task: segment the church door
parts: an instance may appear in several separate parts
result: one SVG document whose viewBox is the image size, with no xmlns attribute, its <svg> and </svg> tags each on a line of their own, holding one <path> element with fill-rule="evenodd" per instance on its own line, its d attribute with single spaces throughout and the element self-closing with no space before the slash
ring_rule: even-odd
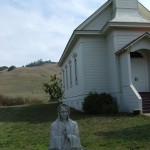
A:
<svg viewBox="0 0 150 150">
<path fill-rule="evenodd" d="M 138 92 L 146 92 L 148 91 L 147 86 L 148 81 L 147 80 L 146 73 L 147 69 L 146 68 L 146 64 L 144 58 L 131 58 L 131 68 L 132 72 L 131 70 L 132 76 L 132 82 L 135 87 L 136 88 Z"/>
</svg>

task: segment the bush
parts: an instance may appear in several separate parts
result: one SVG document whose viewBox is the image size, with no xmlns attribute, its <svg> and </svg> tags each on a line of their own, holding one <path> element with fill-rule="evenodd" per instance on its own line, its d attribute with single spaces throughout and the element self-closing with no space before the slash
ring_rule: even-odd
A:
<svg viewBox="0 0 150 150">
<path fill-rule="evenodd" d="M 54 76 L 50 76 L 50 81 L 48 83 L 44 83 L 43 85 L 45 93 L 48 94 L 49 94 L 49 101 L 57 101 L 61 99 L 63 95 L 63 92 L 61 86 L 61 80 L 58 78 L 57 77 L 56 73 Z"/>
<path fill-rule="evenodd" d="M 8 67 L 6 66 L 2 66 L 1 68 L 0 66 L 0 71 L 2 71 L 8 69 Z"/>
<path fill-rule="evenodd" d="M 0 95 L 0 105 L 3 106 L 7 106 L 20 105 L 27 103 L 25 102 L 27 101 L 23 100 L 25 99 L 20 97 L 12 98 L 6 96 Z"/>
<path fill-rule="evenodd" d="M 85 97 L 82 107 L 84 112 L 90 114 L 105 114 L 116 113 L 118 112 L 118 108 L 117 104 L 114 100 L 112 96 L 109 94 L 104 93 L 98 94 L 97 92 L 93 93 L 91 92 Z"/>
<path fill-rule="evenodd" d="M 16 105 L 31 104 L 39 104 L 43 103 L 43 101 L 38 99 L 34 99 L 28 98 L 19 97 L 13 98 L 1 95 L 0 96 L 0 106 L 11 106 Z"/>
<path fill-rule="evenodd" d="M 56 64 L 56 62 L 51 62 L 51 60 L 45 61 L 44 61 L 41 59 L 30 63 L 25 66 L 27 67 L 31 67 L 40 66 L 48 63 L 51 64 Z"/>
<path fill-rule="evenodd" d="M 15 69 L 17 67 L 13 66 L 10 66 L 8 69 L 8 71 L 11 71 Z"/>
</svg>

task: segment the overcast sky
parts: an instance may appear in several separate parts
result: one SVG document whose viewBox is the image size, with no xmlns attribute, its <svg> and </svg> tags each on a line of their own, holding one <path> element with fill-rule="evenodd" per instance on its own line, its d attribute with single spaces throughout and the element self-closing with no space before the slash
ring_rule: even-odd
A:
<svg viewBox="0 0 150 150">
<path fill-rule="evenodd" d="M 18 67 L 25 65 L 31 62 L 36 61 L 40 59 L 44 60 L 49 60 L 53 61 L 58 62 L 69 39 L 74 29 L 95 11 L 103 4 L 108 0 L 0 0 L 0 66 L 9 66 L 14 65 Z M 150 10 L 150 0 L 139 0 L 142 4 Z"/>
</svg>

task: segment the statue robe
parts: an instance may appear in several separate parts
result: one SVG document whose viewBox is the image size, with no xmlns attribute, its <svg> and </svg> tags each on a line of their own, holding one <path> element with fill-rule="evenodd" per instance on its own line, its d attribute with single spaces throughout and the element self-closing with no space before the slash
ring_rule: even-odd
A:
<svg viewBox="0 0 150 150">
<path fill-rule="evenodd" d="M 59 120 L 61 119 L 57 119 L 56 121 L 51 124 L 50 141 L 50 150 L 54 149 L 61 150 L 74 150 L 72 149 L 78 150 L 82 150 L 82 148 L 80 142 L 79 132 L 77 123 L 74 121 L 70 119 L 67 120 L 66 123 L 65 123 L 61 121 Z M 65 139 L 64 134 L 64 132 L 67 132 L 69 139 Z"/>
</svg>

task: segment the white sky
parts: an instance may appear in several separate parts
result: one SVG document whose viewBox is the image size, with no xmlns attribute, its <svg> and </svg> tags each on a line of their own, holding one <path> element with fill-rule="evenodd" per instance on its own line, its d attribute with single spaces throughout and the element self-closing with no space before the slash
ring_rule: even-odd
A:
<svg viewBox="0 0 150 150">
<path fill-rule="evenodd" d="M 108 0 L 0 0 L 0 66 L 9 66 L 14 65 L 18 67 L 40 59 L 44 60 L 49 60 L 53 61 L 58 62 L 69 39 L 74 29 L 95 11 L 103 4 Z M 144 6 L 150 10 L 150 0 L 139 0 Z"/>
</svg>

